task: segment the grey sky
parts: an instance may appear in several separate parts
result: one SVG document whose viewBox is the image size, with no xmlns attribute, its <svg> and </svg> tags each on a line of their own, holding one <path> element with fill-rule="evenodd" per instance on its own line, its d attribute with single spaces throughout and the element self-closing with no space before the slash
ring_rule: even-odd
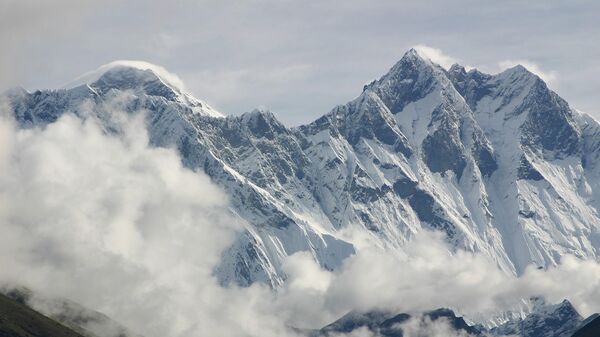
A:
<svg viewBox="0 0 600 337">
<path fill-rule="evenodd" d="M 0 90 L 19 85 L 28 89 L 56 88 L 86 72 L 117 59 L 143 60 L 163 66 L 183 79 L 189 91 L 226 114 L 237 114 L 261 106 L 269 108 L 288 126 L 310 121 L 358 95 L 364 84 L 384 74 L 412 45 L 423 45 L 435 48 L 463 64 L 494 72 L 517 61 L 536 66 L 551 80 L 550 86 L 577 108 L 600 117 L 600 19 L 600 1 L 451 1 L 281 0 L 148 1 L 0 0 Z"/>
</svg>

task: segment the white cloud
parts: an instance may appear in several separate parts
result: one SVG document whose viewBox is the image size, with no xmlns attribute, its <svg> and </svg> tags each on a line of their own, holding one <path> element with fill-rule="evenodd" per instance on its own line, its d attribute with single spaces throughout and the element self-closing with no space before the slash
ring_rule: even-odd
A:
<svg viewBox="0 0 600 337">
<path fill-rule="evenodd" d="M 430 59 L 431 61 L 440 65 L 445 69 L 449 69 L 452 65 L 456 63 L 460 63 L 460 59 L 450 56 L 442 52 L 442 50 L 436 48 L 421 44 L 420 44 L 413 47 L 421 56 Z"/>
<path fill-rule="evenodd" d="M 567 255 L 557 267 L 546 270 L 538 270 L 532 266 L 519 278 L 503 273 L 494 262 L 482 255 L 459 250 L 453 253 L 439 233 L 421 232 L 408 244 L 406 257 L 398 257 L 380 248 L 363 243 L 358 253 L 347 259 L 340 270 L 332 272 L 320 270 L 307 254 L 299 253 L 290 257 L 295 267 L 287 282 L 274 299 L 274 308 L 290 324 L 301 327 L 318 327 L 334 320 L 351 310 L 365 311 L 377 309 L 390 311 L 395 313 L 406 312 L 415 314 L 442 307 L 452 308 L 476 321 L 502 315 L 506 311 L 523 309 L 523 300 L 536 296 L 543 296 L 551 303 L 557 303 L 568 298 L 584 316 L 600 311 L 600 264 L 593 261 L 583 261 Z M 577 274 L 577 282 L 568 281 Z"/>
<path fill-rule="evenodd" d="M 375 247 L 363 249 L 355 256 L 348 259 L 341 270 L 336 273 L 324 297 L 324 306 L 333 313 L 350 308 L 365 310 L 378 308 L 401 312 L 417 312 L 442 307 L 449 307 L 459 309 L 466 313 L 474 313 L 484 310 L 495 310 L 499 307 L 490 291 L 490 287 L 499 292 L 510 278 L 498 269 L 496 265 L 483 256 L 462 251 L 458 251 L 453 254 L 444 242 L 440 234 L 424 232 L 416 236 L 407 247 L 407 257 L 400 258 Z M 519 299 L 513 296 L 506 307 L 517 303 Z"/>
<path fill-rule="evenodd" d="M 558 79 L 558 74 L 554 71 L 543 71 L 538 64 L 532 61 L 526 60 L 506 60 L 498 63 L 498 65 L 502 70 L 510 68 L 518 65 L 522 65 L 531 72 L 538 76 L 548 84 L 555 84 Z"/>
</svg>

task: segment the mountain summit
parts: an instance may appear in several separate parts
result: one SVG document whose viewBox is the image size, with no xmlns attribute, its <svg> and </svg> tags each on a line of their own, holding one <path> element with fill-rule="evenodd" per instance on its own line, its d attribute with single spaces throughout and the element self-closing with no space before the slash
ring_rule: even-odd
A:
<svg viewBox="0 0 600 337">
<path fill-rule="evenodd" d="M 425 229 L 443 231 L 453 247 L 484 253 L 508 273 L 520 275 L 529 264 L 541 267 L 554 266 L 565 253 L 584 258 L 600 256 L 600 124 L 590 116 L 575 111 L 539 78 L 520 66 L 492 75 L 454 65 L 448 71 L 410 50 L 386 75 L 366 86 L 357 98 L 336 108 L 310 124 L 288 129 L 268 111 L 258 110 L 238 116 L 223 117 L 152 67 L 117 64 L 107 68 L 69 89 L 9 95 L 18 123 L 25 128 L 50 123 L 67 111 L 81 113 L 82 102 L 100 116 L 106 115 L 111 101 L 120 96 L 125 111 L 146 110 L 151 144 L 178 148 L 185 166 L 203 170 L 229 194 L 233 211 L 245 220 L 247 230 L 239 236 L 216 271 L 221 281 L 245 285 L 259 281 L 277 287 L 285 278 L 282 260 L 297 251 L 308 251 L 325 269 L 336 269 L 355 249 L 355 244 L 342 237 L 341 231 L 350 228 L 363 232 L 391 251 L 401 251 L 416 233 Z"/>
<path fill-rule="evenodd" d="M 224 117 L 221 113 L 215 110 L 200 100 L 194 97 L 186 91 L 183 82 L 178 76 L 171 73 L 162 67 L 143 61 L 136 61 L 122 60 L 111 62 L 81 76 L 63 87 L 67 89 L 83 86 L 87 86 L 104 94 L 112 89 L 123 91 L 127 90 L 151 96 L 163 97 L 167 100 L 187 105 L 193 108 L 195 112 L 215 117 Z"/>
</svg>

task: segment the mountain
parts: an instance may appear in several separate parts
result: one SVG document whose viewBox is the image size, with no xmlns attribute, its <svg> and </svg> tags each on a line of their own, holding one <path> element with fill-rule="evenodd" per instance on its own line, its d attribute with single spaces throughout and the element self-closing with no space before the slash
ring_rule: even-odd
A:
<svg viewBox="0 0 600 337">
<path fill-rule="evenodd" d="M 586 319 L 580 326 L 578 330 L 571 337 L 595 337 L 600 335 L 600 314 L 595 314 Z"/>
<path fill-rule="evenodd" d="M 551 305 L 545 304 L 543 300 L 538 299 L 531 313 L 524 318 L 511 321 L 491 330 L 493 335 L 500 336 L 516 335 L 523 337 L 571 337 L 583 321 L 583 319 L 569 301 L 565 300 L 558 304 Z"/>
<path fill-rule="evenodd" d="M 486 329 L 478 325 L 472 326 L 461 317 L 457 316 L 451 309 L 439 309 L 418 314 L 409 314 L 405 313 L 393 314 L 387 312 L 373 311 L 364 313 L 356 312 L 351 312 L 332 323 L 316 331 L 312 331 L 312 336 L 333 336 L 341 334 L 349 334 L 356 330 L 365 329 L 377 336 L 390 337 L 400 337 L 405 334 L 405 330 L 412 328 L 408 323 L 416 318 L 418 335 L 427 335 L 427 324 L 445 322 L 452 335 L 469 336 L 486 336 L 551 337 L 557 337 L 600 336 L 600 329 L 598 323 L 600 321 L 596 315 L 584 320 L 567 300 L 557 304 L 546 304 L 543 300 L 538 298 L 531 313 L 521 319 L 511 320 L 500 326 L 490 329 Z"/>
<path fill-rule="evenodd" d="M 33 310 L 27 306 L 0 293 L 0 337 L 82 337 L 82 335 L 51 319 Z"/>
<path fill-rule="evenodd" d="M 53 329 L 53 326 L 58 326 L 65 330 L 66 336 L 71 336 L 71 332 L 78 336 L 91 337 L 142 337 L 102 313 L 92 310 L 70 300 L 53 297 L 47 297 L 34 292 L 26 288 L 2 287 L 0 291 L 0 302 L 5 303 L 1 310 L 5 309 L 14 314 L 4 314 L 0 311 L 0 337 L 2 333 L 3 323 L 10 329 L 21 329 L 23 326 L 35 328 L 33 330 L 25 329 L 34 336 L 64 336 L 57 330 Z M 10 324 L 22 325 L 15 327 Z M 14 330 L 13 333 L 18 333 L 18 330 Z M 16 317 L 14 313 L 19 313 Z M 6 319 L 2 323 L 2 318 Z M 13 336 L 22 336 L 17 334 Z"/>
<path fill-rule="evenodd" d="M 439 333 L 443 331 L 458 336 L 565 337 L 595 337 L 600 335 L 600 320 L 597 313 L 584 320 L 567 300 L 557 304 L 547 304 L 538 299 L 532 312 L 522 319 L 511 320 L 500 326 L 489 330 L 477 325 L 473 326 L 451 310 L 442 308 L 421 313 L 391 313 L 382 311 L 358 312 L 350 312 L 332 323 L 318 330 L 296 330 L 302 335 L 313 337 L 339 336 L 362 330 L 366 330 L 383 337 L 401 337 L 405 335 L 429 335 L 434 332 Z M 0 336 L 13 337 L 50 337 L 71 336 L 75 337 L 128 336 L 138 336 L 102 314 L 88 309 L 70 301 L 53 298 L 37 298 L 37 306 L 51 308 L 52 314 L 45 314 L 31 305 L 33 293 L 24 289 L 3 289 L 0 295 Z"/>
<path fill-rule="evenodd" d="M 417 320 L 417 330 L 426 333 L 426 325 L 432 322 L 436 323 L 447 323 L 448 328 L 453 332 L 462 333 L 471 336 L 484 336 L 483 331 L 466 323 L 464 319 L 455 315 L 454 311 L 447 309 L 441 308 L 435 310 L 426 312 L 421 315 L 416 316 L 405 313 L 396 314 L 392 314 L 384 312 L 375 311 L 364 313 L 353 312 L 349 313 L 332 323 L 317 331 L 312 332 L 312 336 L 334 336 L 338 335 L 349 334 L 358 329 L 365 329 L 371 332 L 376 336 L 389 337 L 402 337 L 410 322 L 415 319 Z"/>
<path fill-rule="evenodd" d="M 391 252 L 400 253 L 413 236 L 424 229 L 443 230 L 451 246 L 485 254 L 507 273 L 520 275 L 530 263 L 540 267 L 554 266 L 567 253 L 583 258 L 597 258 L 600 254 L 600 125 L 595 119 L 570 107 L 538 77 L 520 65 L 492 75 L 454 65 L 447 71 L 411 50 L 381 78 L 365 86 L 357 98 L 336 108 L 310 124 L 292 128 L 284 126 L 270 111 L 256 110 L 237 116 L 224 116 L 189 94 L 153 66 L 116 63 L 69 89 L 36 91 L 12 90 L 6 94 L 20 128 L 48 125 L 67 112 L 83 115 L 93 111 L 111 132 L 119 127 L 111 121 L 111 110 L 145 111 L 151 145 L 177 148 L 186 167 L 203 170 L 229 195 L 234 213 L 246 224 L 246 229 L 227 252 L 216 272 L 222 283 L 248 284 L 261 281 L 276 287 L 287 278 L 281 266 L 285 257 L 299 251 L 309 252 L 324 269 L 337 269 L 345 258 L 355 252 L 355 245 L 340 232 L 350 229 L 368 234 Z"/>
</svg>

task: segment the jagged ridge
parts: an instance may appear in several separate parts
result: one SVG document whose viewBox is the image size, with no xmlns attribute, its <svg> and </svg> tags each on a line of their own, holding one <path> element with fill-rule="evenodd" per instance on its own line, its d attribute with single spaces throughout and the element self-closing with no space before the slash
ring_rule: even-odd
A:
<svg viewBox="0 0 600 337">
<path fill-rule="evenodd" d="M 416 233 L 424 229 L 444 230 L 452 246 L 486 254 L 508 273 L 521 274 L 528 264 L 547 266 L 556 264 L 563 254 L 597 258 L 600 241 L 598 210 L 600 125 L 592 118 L 573 110 L 539 78 L 522 67 L 514 67 L 494 76 L 456 66 L 447 71 L 411 50 L 383 77 L 366 86 L 359 97 L 309 124 L 295 128 L 286 128 L 268 111 L 257 110 L 240 116 L 217 117 L 199 101 L 164 82 L 150 70 L 125 67 L 112 68 L 92 83 L 66 90 L 26 92 L 13 90 L 8 94 L 20 126 L 29 127 L 50 123 L 67 111 L 83 113 L 82 109 L 93 109 L 111 128 L 108 103 L 118 98 L 119 107 L 127 111 L 146 110 L 151 143 L 157 146 L 176 146 L 188 168 L 202 169 L 230 195 L 234 211 L 247 223 L 247 229 L 226 254 L 217 272 L 223 282 L 234 282 L 244 285 L 259 281 L 276 286 L 286 279 L 280 264 L 285 257 L 298 251 L 309 251 L 324 268 L 336 269 L 343 259 L 354 252 L 354 246 L 339 235 L 339 230 L 350 228 L 366 232 L 391 250 L 401 251 L 404 244 Z"/>
</svg>

